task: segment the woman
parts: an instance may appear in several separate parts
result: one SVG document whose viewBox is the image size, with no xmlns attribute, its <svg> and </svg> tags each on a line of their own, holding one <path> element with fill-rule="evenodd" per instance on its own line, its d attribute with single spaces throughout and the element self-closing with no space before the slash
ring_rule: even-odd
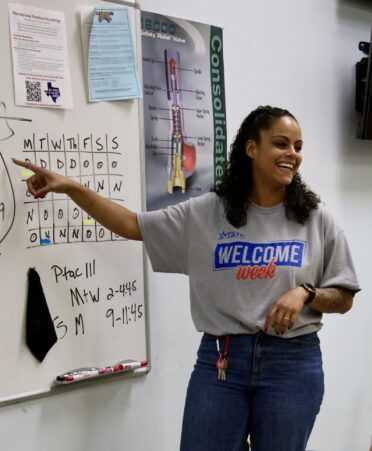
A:
<svg viewBox="0 0 372 451">
<path fill-rule="evenodd" d="M 181 451 L 244 450 L 249 434 L 253 451 L 304 451 L 323 398 L 323 376 L 321 355 L 317 333 L 321 326 L 322 313 L 345 313 L 351 308 L 354 295 L 359 289 L 348 246 L 342 231 L 319 204 L 319 198 L 304 185 L 298 172 L 302 159 L 302 139 L 300 127 L 292 114 L 279 108 L 259 107 L 244 120 L 232 145 L 229 161 L 221 184 L 212 192 L 165 209 L 138 215 L 103 198 L 73 181 L 28 163 L 14 162 L 35 172 L 27 184 L 35 198 L 44 197 L 49 191 L 66 193 L 80 206 L 104 226 L 129 239 L 143 240 L 155 271 L 189 274 L 190 286 L 191 312 L 197 330 L 204 332 L 187 393 L 181 442 Z"/>
</svg>

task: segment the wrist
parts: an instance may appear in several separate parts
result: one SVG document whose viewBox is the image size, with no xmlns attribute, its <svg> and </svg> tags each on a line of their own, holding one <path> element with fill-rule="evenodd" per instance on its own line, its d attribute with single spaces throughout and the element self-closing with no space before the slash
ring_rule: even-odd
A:
<svg viewBox="0 0 372 451">
<path fill-rule="evenodd" d="M 66 178 L 63 191 L 63 192 L 69 196 L 70 196 L 75 192 L 79 190 L 85 188 L 81 184 L 70 178 Z"/>
<path fill-rule="evenodd" d="M 309 304 L 313 301 L 316 295 L 316 288 L 314 288 L 314 286 L 309 283 L 302 283 L 300 286 L 302 289 L 305 295 L 304 300 L 304 305 Z"/>
</svg>

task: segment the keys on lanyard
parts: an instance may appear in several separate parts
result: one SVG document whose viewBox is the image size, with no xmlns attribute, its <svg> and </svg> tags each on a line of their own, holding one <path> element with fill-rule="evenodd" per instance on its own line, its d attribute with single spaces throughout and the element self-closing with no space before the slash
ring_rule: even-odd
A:
<svg viewBox="0 0 372 451">
<path fill-rule="evenodd" d="M 216 367 L 218 370 L 218 380 L 225 381 L 226 379 L 226 373 L 228 365 L 228 363 L 226 357 L 228 355 L 229 347 L 230 336 L 228 335 L 227 334 L 225 341 L 225 348 L 223 352 L 221 351 L 219 341 L 219 337 L 216 337 L 216 343 L 218 356 L 219 356 L 216 362 Z"/>
<path fill-rule="evenodd" d="M 218 370 L 218 380 L 225 381 L 226 379 L 226 372 L 228 364 L 228 363 L 225 357 L 217 359 L 216 364 L 216 366 Z"/>
</svg>

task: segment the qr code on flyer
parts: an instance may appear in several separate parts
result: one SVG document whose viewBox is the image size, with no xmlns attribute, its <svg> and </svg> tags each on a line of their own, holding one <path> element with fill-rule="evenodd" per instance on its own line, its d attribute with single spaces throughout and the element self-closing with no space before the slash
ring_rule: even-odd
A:
<svg viewBox="0 0 372 451">
<path fill-rule="evenodd" d="M 41 82 L 37 81 L 35 82 L 27 80 L 25 81 L 26 87 L 26 100 L 29 101 L 37 102 L 41 102 L 42 98 L 41 97 Z"/>
</svg>

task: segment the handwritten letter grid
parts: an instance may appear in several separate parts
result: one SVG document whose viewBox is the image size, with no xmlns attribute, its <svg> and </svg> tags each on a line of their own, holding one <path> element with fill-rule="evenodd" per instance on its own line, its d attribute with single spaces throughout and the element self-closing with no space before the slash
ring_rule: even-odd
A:
<svg viewBox="0 0 372 451">
<path fill-rule="evenodd" d="M 64 134 L 56 137 L 47 133 L 43 137 L 33 134 L 31 138 L 25 139 L 23 148 L 24 158 L 36 164 L 74 179 L 103 196 L 119 203 L 123 203 L 123 171 L 121 154 L 117 137 L 108 135 L 98 136 L 93 135 L 83 136 L 77 134 L 73 136 Z M 33 247 L 66 243 L 113 241 L 124 239 L 102 227 L 91 218 L 64 194 L 54 193 L 47 195 L 45 199 L 35 200 L 27 190 L 25 199 L 26 212 L 27 242 L 29 247 Z"/>
</svg>

